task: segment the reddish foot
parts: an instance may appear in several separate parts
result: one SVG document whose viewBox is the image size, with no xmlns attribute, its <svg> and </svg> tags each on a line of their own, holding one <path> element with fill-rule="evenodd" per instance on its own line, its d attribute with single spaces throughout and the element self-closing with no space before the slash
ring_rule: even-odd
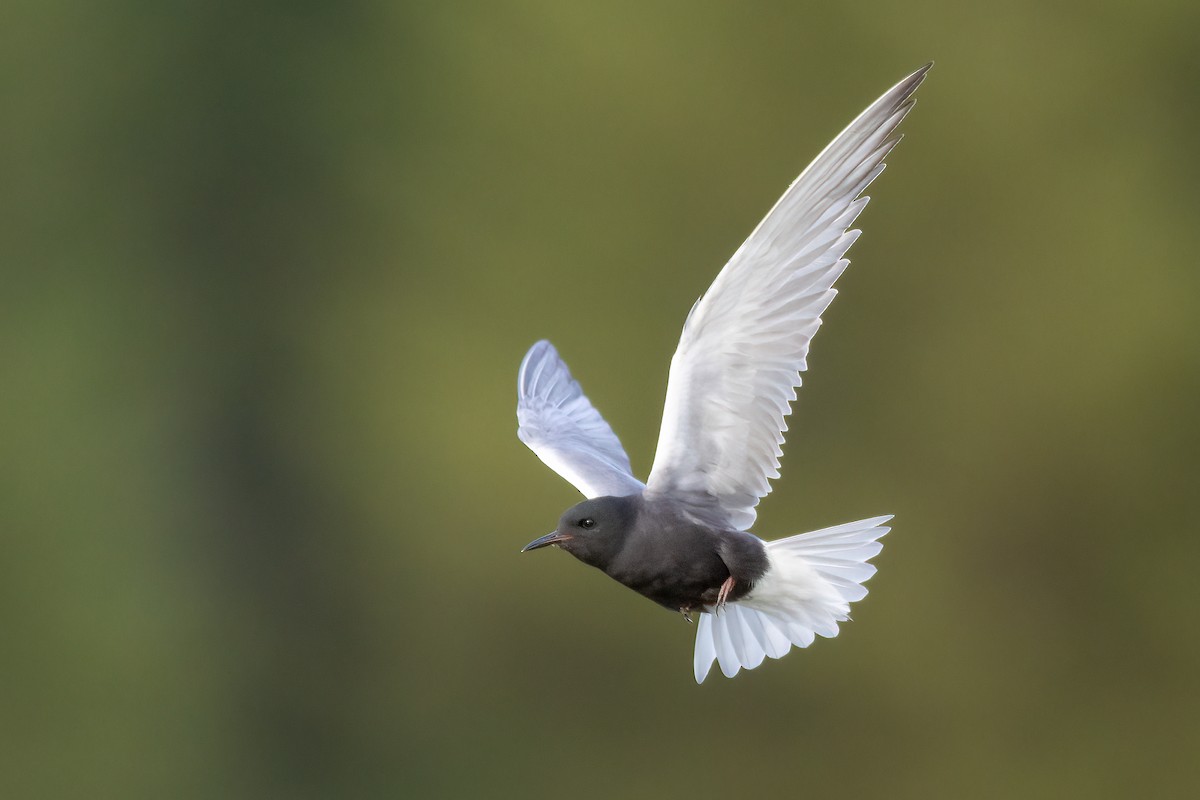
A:
<svg viewBox="0 0 1200 800">
<path fill-rule="evenodd" d="M 725 606 L 726 602 L 734 587 L 735 581 L 731 576 L 724 581 L 719 590 L 716 606 L 716 610 L 719 611 Z"/>
</svg>

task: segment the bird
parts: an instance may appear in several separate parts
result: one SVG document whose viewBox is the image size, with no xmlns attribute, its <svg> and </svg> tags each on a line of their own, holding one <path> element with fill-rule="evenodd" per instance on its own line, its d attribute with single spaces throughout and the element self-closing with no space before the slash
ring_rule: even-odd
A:
<svg viewBox="0 0 1200 800">
<path fill-rule="evenodd" d="M 617 435 L 588 399 L 551 342 L 541 339 L 527 351 L 518 373 L 518 438 L 586 498 L 561 515 L 555 530 L 528 543 L 521 552 L 554 546 L 697 625 L 692 672 L 701 684 L 716 661 L 726 678 L 811 644 L 817 636 L 835 638 L 852 602 L 862 599 L 891 516 L 878 516 L 767 542 L 752 531 L 757 505 L 778 477 L 786 422 L 807 364 L 809 345 L 837 291 L 832 287 L 849 263 L 846 254 L 861 232 L 851 227 L 870 199 L 862 193 L 884 169 L 884 160 L 902 137 L 896 130 L 915 102 L 913 96 L 932 66 L 930 62 L 903 79 L 854 119 L 792 183 L 691 308 L 669 368 L 666 398 L 654 461 L 645 484 L 637 478 Z"/>
</svg>

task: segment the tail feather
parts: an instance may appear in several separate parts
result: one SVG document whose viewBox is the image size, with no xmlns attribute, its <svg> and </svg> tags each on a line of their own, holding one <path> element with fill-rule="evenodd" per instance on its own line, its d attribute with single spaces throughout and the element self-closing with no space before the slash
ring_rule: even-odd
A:
<svg viewBox="0 0 1200 800">
<path fill-rule="evenodd" d="M 697 683 L 702 683 L 710 670 L 712 662 L 717 658 L 716 649 L 711 623 L 712 619 L 711 615 L 705 613 L 700 616 L 697 626 L 697 635 L 694 656 L 694 664 L 695 676 Z"/>
<path fill-rule="evenodd" d="M 779 659 L 793 647 L 808 647 L 818 635 L 831 639 L 839 633 L 838 622 L 849 620 L 849 604 L 867 595 L 867 589 L 861 585 L 877 571 L 868 561 L 880 552 L 883 546 L 877 541 L 891 529 L 884 525 L 892 516 L 880 516 L 766 543 L 769 568 L 747 596 L 717 611 L 711 606 L 699 617 L 694 663 L 696 681 L 702 683 L 716 660 L 725 676 L 732 677 L 742 668 L 754 669 L 767 657 Z"/>
<path fill-rule="evenodd" d="M 766 656 L 765 651 L 751 628 L 743 609 L 734 607 L 734 623 L 727 626 L 733 646 L 734 651 L 742 665 L 750 670 L 762 663 Z"/>
</svg>

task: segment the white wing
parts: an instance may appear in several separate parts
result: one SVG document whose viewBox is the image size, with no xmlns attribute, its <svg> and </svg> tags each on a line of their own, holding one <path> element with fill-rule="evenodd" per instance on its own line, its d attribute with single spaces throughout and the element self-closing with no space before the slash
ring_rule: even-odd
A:
<svg viewBox="0 0 1200 800">
<path fill-rule="evenodd" d="M 693 493 L 715 497 L 736 528 L 749 529 L 756 517 L 755 506 L 770 490 L 769 480 L 777 477 L 787 414 L 804 370 L 810 341 L 821 323 L 820 317 L 837 293 L 831 286 L 849 263 L 843 256 L 860 233 L 849 229 L 870 198 L 859 196 L 884 167 L 883 160 L 900 138 L 895 130 L 914 102 L 911 97 L 931 65 L 925 66 L 896 85 L 853 121 L 802 173 L 733 256 L 689 314 L 671 366 L 663 420 L 647 491 L 677 495 Z"/>
<path fill-rule="evenodd" d="M 634 494 L 645 487 L 633 476 L 629 460 L 613 430 L 591 404 L 552 345 L 544 340 L 534 344 L 523 359 L 518 378 L 518 436 L 542 461 L 587 497 Z"/>
</svg>

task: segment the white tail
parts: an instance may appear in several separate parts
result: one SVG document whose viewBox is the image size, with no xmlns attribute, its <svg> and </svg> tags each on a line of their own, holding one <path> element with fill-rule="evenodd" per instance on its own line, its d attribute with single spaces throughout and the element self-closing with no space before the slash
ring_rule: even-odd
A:
<svg viewBox="0 0 1200 800">
<path fill-rule="evenodd" d="M 709 606 L 699 619 L 694 660 L 696 682 L 704 681 L 715 659 L 726 677 L 733 677 L 741 668 L 754 669 L 768 656 L 780 659 L 792 646 L 807 647 L 817 634 L 830 639 L 838 634 L 838 622 L 849 620 L 849 605 L 868 594 L 862 584 L 877 571 L 868 561 L 883 549 L 877 540 L 891 529 L 882 525 L 893 518 L 889 515 L 858 521 L 766 543 L 769 568 L 748 595 L 716 612 Z"/>
</svg>

